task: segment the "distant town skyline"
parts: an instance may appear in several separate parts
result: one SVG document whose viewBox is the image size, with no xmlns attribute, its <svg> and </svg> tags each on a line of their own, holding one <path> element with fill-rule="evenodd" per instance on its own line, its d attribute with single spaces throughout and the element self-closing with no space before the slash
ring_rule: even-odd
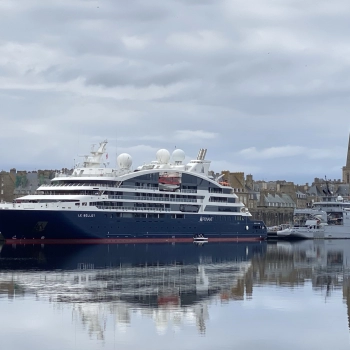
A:
<svg viewBox="0 0 350 350">
<path fill-rule="evenodd" d="M 133 157 L 133 167 L 154 160 L 157 149 L 166 148 L 171 152 L 176 147 L 184 150 L 188 160 L 196 157 L 200 148 L 208 148 L 207 159 L 212 161 L 211 169 L 216 172 L 226 170 L 251 174 L 258 180 L 284 180 L 302 184 L 317 178 L 342 179 L 342 167 L 346 165 L 350 125 L 347 113 L 350 108 L 350 69 L 348 48 L 350 3 L 344 0 L 309 2 L 262 0 L 182 0 L 157 1 L 65 0 L 55 3 L 37 1 L 1 0 L 0 6 L 0 170 L 29 170 L 70 168 L 89 152 L 91 144 L 107 140 L 110 166 L 115 166 L 116 155 L 126 151 Z"/>
</svg>

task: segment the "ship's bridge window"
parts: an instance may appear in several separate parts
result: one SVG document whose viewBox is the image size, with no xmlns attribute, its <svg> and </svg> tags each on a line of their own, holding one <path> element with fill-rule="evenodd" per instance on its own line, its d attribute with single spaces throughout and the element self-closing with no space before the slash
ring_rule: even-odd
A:
<svg viewBox="0 0 350 350">
<path fill-rule="evenodd" d="M 210 202 L 222 202 L 227 203 L 227 198 L 225 197 L 217 197 L 211 196 L 209 199 Z"/>
<path fill-rule="evenodd" d="M 204 210 L 205 211 L 210 211 L 217 212 L 218 210 L 218 206 L 208 205 L 207 204 Z"/>
<path fill-rule="evenodd" d="M 236 207 L 218 207 L 218 211 L 231 212 L 238 212 L 238 208 Z"/>
<path fill-rule="evenodd" d="M 223 193 L 223 190 L 221 188 L 213 187 L 209 187 L 209 192 L 212 193 Z"/>
</svg>

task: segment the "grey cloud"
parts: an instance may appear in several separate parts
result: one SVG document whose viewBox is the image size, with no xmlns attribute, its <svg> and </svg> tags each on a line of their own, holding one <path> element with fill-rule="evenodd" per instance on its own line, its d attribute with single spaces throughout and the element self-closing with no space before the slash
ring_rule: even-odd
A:
<svg viewBox="0 0 350 350">
<path fill-rule="evenodd" d="M 99 138 L 120 139 L 120 147 L 129 148 L 143 144 L 150 149 L 180 147 L 189 155 L 196 156 L 199 145 L 183 138 L 179 140 L 177 130 L 187 130 L 190 136 L 201 130 L 219 135 L 214 139 L 198 139 L 202 147 L 208 147 L 208 154 L 215 164 L 232 164 L 232 171 L 256 170 L 255 177 L 286 177 L 309 181 L 329 170 L 329 178 L 340 178 L 340 167 L 345 163 L 349 126 L 348 120 L 350 79 L 347 18 L 349 13 L 348 1 L 337 0 L 333 3 L 320 1 L 317 7 L 309 2 L 254 0 L 249 4 L 243 0 L 225 1 L 195 0 L 145 1 L 63 1 L 53 4 L 30 0 L 23 2 L 13 0 L 11 10 L 0 7 L 0 113 L 3 129 L 0 140 L 0 159 L 3 167 L 51 167 L 71 160 L 70 150 L 78 139 L 89 149 L 89 140 Z M 283 164 L 272 159 L 247 159 L 238 152 L 253 147 L 258 151 L 274 147 L 282 149 L 288 145 L 305 149 L 325 149 L 326 145 L 335 152 L 344 147 L 344 157 L 310 159 L 306 162 L 297 157 L 287 157 Z M 48 140 L 48 151 L 40 150 L 41 140 Z M 143 162 L 141 146 L 138 155 L 132 155 L 135 161 Z M 11 154 L 4 151 L 10 139 L 12 144 Z M 20 145 L 26 139 L 25 151 Z"/>
<path fill-rule="evenodd" d="M 217 4 L 221 1 L 219 0 L 175 0 L 176 2 L 183 3 L 185 5 L 194 5 L 196 6 L 201 5 L 199 6 L 206 5 L 212 5 L 210 6 L 219 5 Z"/>
<path fill-rule="evenodd" d="M 92 2 L 80 1 L 71 2 L 65 1 L 53 4 L 45 4 L 38 7 L 32 7 L 26 10 L 26 15 L 33 20 L 40 20 L 44 24 L 50 24 L 50 21 L 64 23 L 76 23 L 81 20 L 92 20 L 96 19 L 111 20 L 139 22 L 156 21 L 167 18 L 170 9 L 163 5 L 150 2 L 151 3 L 146 4 L 142 1 L 138 0 L 131 0 L 127 2 L 116 2 L 109 0 L 105 0 L 103 1 L 96 1 Z"/>
<path fill-rule="evenodd" d="M 187 81 L 193 74 L 191 67 L 181 66 L 182 65 L 173 67 L 169 66 L 158 67 L 149 67 L 146 69 L 129 68 L 124 65 L 122 65 L 111 71 L 100 72 L 88 78 L 86 82 L 87 84 L 98 85 L 102 85 L 106 87 L 111 87 L 121 85 L 147 86 L 152 85 L 168 85 L 183 81 Z"/>
<path fill-rule="evenodd" d="M 40 73 L 44 78 L 51 82 L 58 81 L 62 82 L 66 82 L 77 79 L 78 78 L 84 75 L 83 71 L 82 71 L 78 69 L 71 69 L 63 67 L 60 65 L 54 65 L 49 67 L 41 72 Z"/>
</svg>

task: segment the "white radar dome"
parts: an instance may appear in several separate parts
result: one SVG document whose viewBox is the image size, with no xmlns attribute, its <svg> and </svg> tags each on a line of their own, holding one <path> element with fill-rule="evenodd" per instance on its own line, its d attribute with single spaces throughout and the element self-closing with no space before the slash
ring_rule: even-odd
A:
<svg viewBox="0 0 350 350">
<path fill-rule="evenodd" d="M 132 158 L 129 154 L 125 153 L 121 153 L 117 158 L 117 162 L 120 169 L 129 169 L 131 167 L 132 163 Z"/>
<path fill-rule="evenodd" d="M 164 149 L 159 149 L 156 154 L 157 160 L 160 164 L 167 164 L 169 162 L 170 158 L 170 154 L 168 150 Z"/>
<path fill-rule="evenodd" d="M 184 161 L 185 157 L 185 152 L 183 150 L 179 149 L 175 149 L 172 154 L 172 158 L 175 163 L 182 163 L 180 162 Z"/>
</svg>

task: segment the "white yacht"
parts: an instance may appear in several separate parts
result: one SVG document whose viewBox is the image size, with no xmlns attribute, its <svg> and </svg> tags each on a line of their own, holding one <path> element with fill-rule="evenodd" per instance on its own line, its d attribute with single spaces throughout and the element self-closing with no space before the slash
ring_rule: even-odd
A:
<svg viewBox="0 0 350 350">
<path fill-rule="evenodd" d="M 343 197 L 330 195 L 323 197 L 321 201 L 314 203 L 312 208 L 304 209 L 294 209 L 294 224 L 289 228 L 283 230 L 277 231 L 277 238 L 292 239 L 350 239 L 350 202 L 343 199 Z"/>
<path fill-rule="evenodd" d="M 34 195 L 28 195 L 16 199 L 11 207 L 0 207 L 0 232 L 8 242 L 16 242 L 29 239 L 33 242 L 72 240 L 108 241 L 115 240 L 127 242 L 135 241 L 144 242 L 184 241 L 203 240 L 214 241 L 261 240 L 266 238 L 267 232 L 265 224 L 261 221 L 252 220 L 250 212 L 233 192 L 232 187 L 223 184 L 209 175 L 210 161 L 205 159 L 207 149 L 201 149 L 196 159 L 184 164 L 185 154 L 182 150 L 176 148 L 172 154 L 163 148 L 156 153 L 156 160 L 133 169 L 131 155 L 124 153 L 117 157 L 118 168 L 107 168 L 103 163 L 107 141 L 102 141 L 96 151 L 92 151 L 81 166 L 77 166 L 70 175 L 60 173 L 48 184 L 41 185 Z"/>
</svg>

